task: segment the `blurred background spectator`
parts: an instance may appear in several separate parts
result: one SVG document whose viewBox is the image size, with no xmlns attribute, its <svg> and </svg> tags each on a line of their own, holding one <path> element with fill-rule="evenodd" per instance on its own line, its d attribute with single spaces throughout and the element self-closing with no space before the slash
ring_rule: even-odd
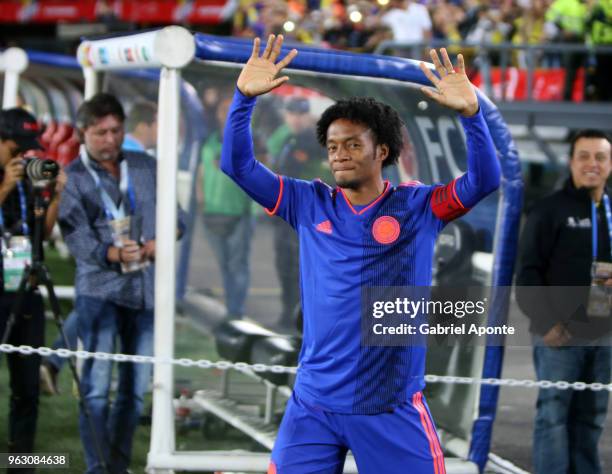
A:
<svg viewBox="0 0 612 474">
<path fill-rule="evenodd" d="M 394 41 L 414 42 L 422 42 L 430 39 L 432 26 L 430 15 L 426 7 L 413 0 L 391 0 L 389 4 L 391 8 L 383 14 L 381 19 L 383 24 L 391 30 Z"/>
<path fill-rule="evenodd" d="M 590 31 L 592 44 L 596 46 L 612 46 L 612 0 L 599 0 L 593 7 L 590 15 L 587 21 L 587 30 Z M 612 54 L 597 53 L 595 57 L 596 67 L 593 79 L 594 87 L 594 98 L 603 101 L 608 101 L 612 100 L 612 92 L 610 88 L 609 82 L 612 72 Z"/>
<path fill-rule="evenodd" d="M 255 226 L 252 210 L 252 200 L 232 180 L 221 171 L 219 166 L 224 126 L 232 99 L 231 91 L 222 91 L 216 90 L 214 95 L 208 89 L 204 94 L 204 100 L 210 100 L 212 95 L 217 98 L 214 104 L 214 115 L 217 120 L 201 150 L 201 166 L 199 170 L 199 180 L 200 185 L 197 189 L 197 199 L 203 215 L 204 230 L 209 244 L 217 260 L 223 283 L 224 297 L 226 305 L 226 319 L 239 319 L 243 317 L 250 284 L 250 248 Z"/>
<path fill-rule="evenodd" d="M 126 133 L 123 144 L 123 150 L 138 151 L 148 153 L 152 156 L 155 156 L 154 150 L 156 146 L 157 138 L 157 104 L 152 102 L 142 101 L 134 104 L 131 108 L 125 123 Z"/>
</svg>

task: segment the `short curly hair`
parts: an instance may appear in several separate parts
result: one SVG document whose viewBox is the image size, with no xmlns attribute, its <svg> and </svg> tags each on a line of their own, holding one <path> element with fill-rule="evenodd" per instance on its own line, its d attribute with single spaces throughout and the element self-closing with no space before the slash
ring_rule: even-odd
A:
<svg viewBox="0 0 612 474">
<path fill-rule="evenodd" d="M 344 119 L 367 126 L 373 132 L 377 144 L 386 144 L 389 149 L 388 157 L 383 162 L 383 168 L 397 163 L 402 147 L 403 141 L 401 128 L 403 123 L 397 112 L 390 106 L 370 97 L 354 97 L 340 100 L 324 111 L 317 123 L 316 132 L 318 142 L 324 147 L 326 146 L 328 128 L 335 120 Z"/>
</svg>

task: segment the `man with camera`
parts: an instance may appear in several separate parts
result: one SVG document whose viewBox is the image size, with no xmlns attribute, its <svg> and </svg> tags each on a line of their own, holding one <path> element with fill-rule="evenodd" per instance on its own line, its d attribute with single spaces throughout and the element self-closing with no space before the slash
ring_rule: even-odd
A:
<svg viewBox="0 0 612 474">
<path fill-rule="evenodd" d="M 59 223 L 66 243 L 77 264 L 75 283 L 78 335 L 86 351 L 115 352 L 115 341 L 119 338 L 118 351 L 128 354 L 151 355 L 153 350 L 154 263 L 155 255 L 156 161 L 142 152 L 122 151 L 125 115 L 122 106 L 112 94 L 99 93 L 81 105 L 77 113 L 77 128 L 82 143 L 80 156 L 67 167 L 68 183 L 60 204 Z M 151 364 L 119 363 L 119 382 L 114 403 L 108 408 L 113 362 L 87 358 L 82 365 L 80 388 L 84 408 L 80 411 L 79 425 L 87 466 L 87 473 L 124 473 L 129 467 L 133 435 L 138 424 L 151 374 Z"/>
<path fill-rule="evenodd" d="M 14 108 L 0 112 L 0 222 L 2 245 L 2 294 L 0 298 L 0 335 L 2 341 L 15 345 L 41 346 L 44 342 L 44 309 L 42 299 L 34 284 L 30 284 L 21 306 L 12 322 L 10 317 L 25 268 L 32 260 L 33 239 L 35 224 L 34 189 L 50 186 L 44 200 L 47 210 L 42 233 L 46 236 L 50 234 L 57 216 L 59 197 L 67 180 L 56 164 L 47 160 L 32 159 L 28 164 L 24 156 L 28 150 L 42 149 L 37 140 L 41 130 L 34 116 L 22 109 Z M 10 405 L 8 451 L 14 453 L 29 453 L 33 450 L 37 419 L 39 387 L 40 356 L 13 353 L 5 355 L 10 374 Z M 40 167 L 50 165 L 50 170 L 41 173 Z M 57 174 L 57 179 L 48 181 L 43 178 L 54 178 Z M 44 213 L 44 208 L 35 211 Z"/>
</svg>

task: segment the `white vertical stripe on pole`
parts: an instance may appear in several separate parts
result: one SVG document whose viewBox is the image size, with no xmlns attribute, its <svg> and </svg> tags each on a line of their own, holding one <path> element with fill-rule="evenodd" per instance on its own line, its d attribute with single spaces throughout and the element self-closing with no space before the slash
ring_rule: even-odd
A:
<svg viewBox="0 0 612 474">
<path fill-rule="evenodd" d="M 20 48 L 13 47 L 8 49 L 1 54 L 1 66 L 4 71 L 4 83 L 2 107 L 4 109 L 12 108 L 17 106 L 19 78 L 20 74 L 27 68 L 29 62 L 25 51 Z"/>
<path fill-rule="evenodd" d="M 160 72 L 160 78 L 158 115 L 157 166 L 156 219 L 156 259 L 154 353 L 158 358 L 174 358 L 175 265 L 176 261 L 177 179 L 180 98 L 179 94 L 180 70 L 163 67 Z M 173 398 L 173 366 L 169 364 L 154 364 L 153 405 L 150 453 L 163 454 L 173 453 L 175 449 Z"/>
<path fill-rule="evenodd" d="M 83 73 L 85 82 L 84 87 L 84 100 L 88 100 L 92 98 L 99 90 L 99 74 L 96 70 L 91 67 L 83 67 Z"/>
<path fill-rule="evenodd" d="M 2 108 L 5 109 L 9 109 L 17 106 L 18 87 L 19 77 L 19 73 L 12 71 L 6 71 L 4 78 L 4 86 Z"/>
</svg>

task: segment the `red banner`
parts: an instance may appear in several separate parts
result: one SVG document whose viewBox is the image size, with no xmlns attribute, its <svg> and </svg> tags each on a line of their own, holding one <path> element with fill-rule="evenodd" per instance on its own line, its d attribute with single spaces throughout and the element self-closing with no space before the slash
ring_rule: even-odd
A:
<svg viewBox="0 0 612 474">
<path fill-rule="evenodd" d="M 61 1 L 45 0 L 32 4 L 32 10 L 36 9 L 30 21 L 37 23 L 55 23 L 59 21 L 70 22 L 91 22 L 96 20 L 96 1 Z M 38 6 L 37 10 L 34 6 Z"/>
<path fill-rule="evenodd" d="M 115 11 L 120 19 L 124 21 L 136 23 L 175 23 L 174 16 L 180 13 L 180 8 L 177 1 L 171 0 L 143 0 L 139 1 L 120 1 Z"/>
<path fill-rule="evenodd" d="M 19 23 L 19 13 L 22 7 L 22 2 L 5 1 L 7 2 L 0 2 L 0 23 Z"/>
<path fill-rule="evenodd" d="M 95 21 L 96 17 L 96 0 L 90 0 L 79 1 L 69 0 L 42 0 L 29 2 L 17 1 L 2 1 L 0 4 L 0 21 L 4 23 L 55 23 L 59 21 L 70 22 Z"/>
<path fill-rule="evenodd" d="M 194 0 L 192 10 L 187 18 L 187 22 L 193 24 L 218 24 L 224 19 L 220 17 L 226 5 L 226 0 Z"/>
<path fill-rule="evenodd" d="M 491 68 L 492 98 L 496 100 L 515 101 L 528 100 L 527 85 L 527 69 L 506 68 L 505 74 L 502 81 L 502 70 L 498 68 Z M 544 101 L 559 101 L 563 100 L 565 69 L 547 69 L 535 70 L 533 74 L 531 100 Z M 580 69 L 577 74 L 573 86 L 572 100 L 579 102 L 584 101 L 584 69 Z M 478 88 L 484 89 L 485 84 L 479 72 L 471 79 Z"/>
<path fill-rule="evenodd" d="M 98 0 L 40 0 L 36 1 L 10 0 L 0 0 L 0 23 L 55 23 L 60 21 L 65 22 L 94 22 L 99 20 L 98 15 L 114 14 L 118 20 L 134 23 L 173 24 L 219 24 L 222 20 L 222 14 L 227 2 L 226 0 L 111 0 L 104 1 Z"/>
<path fill-rule="evenodd" d="M 197 24 L 218 24 L 221 20 L 220 16 L 227 0 L 196 0 L 191 2 L 171 0 L 145 0 L 143 1 L 131 0 L 118 1 L 118 7 L 116 10 L 120 19 L 130 22 L 139 23 L 167 23 L 180 24 L 184 23 Z"/>
</svg>

